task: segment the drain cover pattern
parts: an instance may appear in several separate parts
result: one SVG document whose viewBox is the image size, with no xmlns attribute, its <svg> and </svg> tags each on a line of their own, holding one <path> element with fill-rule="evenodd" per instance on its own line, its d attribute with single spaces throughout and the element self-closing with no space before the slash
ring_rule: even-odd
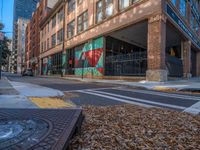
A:
<svg viewBox="0 0 200 150">
<path fill-rule="evenodd" d="M 49 128 L 49 124 L 46 122 L 40 119 L 29 119 L 25 120 L 12 120 L 8 121 L 4 120 L 0 120 L 0 149 L 12 148 L 19 149 L 28 149 L 39 142 L 42 137 L 47 133 Z"/>
<path fill-rule="evenodd" d="M 69 143 L 69 141 L 73 134 L 75 130 L 75 128 L 81 125 L 82 117 L 82 110 L 78 109 L 52 109 L 54 110 L 46 109 L 0 109 L 0 150 L 25 150 L 29 149 L 40 150 L 59 150 L 66 149 Z"/>
</svg>

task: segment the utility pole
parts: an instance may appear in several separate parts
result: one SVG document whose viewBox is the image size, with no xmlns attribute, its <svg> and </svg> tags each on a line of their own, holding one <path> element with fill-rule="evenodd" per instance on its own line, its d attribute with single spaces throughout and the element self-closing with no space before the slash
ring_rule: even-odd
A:
<svg viewBox="0 0 200 150">
<path fill-rule="evenodd" d="M 63 37 L 62 42 L 62 54 L 61 61 L 62 59 L 61 64 L 61 76 L 62 78 L 65 74 L 65 68 L 66 70 L 65 65 L 63 67 L 63 61 L 62 63 L 63 59 L 63 54 L 66 55 L 65 50 L 65 24 L 66 18 L 65 20 L 66 15 L 65 17 L 66 9 L 65 8 L 66 0 L 63 0 L 62 4 L 63 2 L 62 6 L 63 4 L 63 17 L 62 15 L 63 19 L 63 28 L 62 39 Z"/>
<path fill-rule="evenodd" d="M 1 75 L 2 61 L 2 55 L 3 48 L 2 44 L 3 46 L 4 35 L 1 31 L 0 34 L 0 78 L 1 80 Z"/>
</svg>

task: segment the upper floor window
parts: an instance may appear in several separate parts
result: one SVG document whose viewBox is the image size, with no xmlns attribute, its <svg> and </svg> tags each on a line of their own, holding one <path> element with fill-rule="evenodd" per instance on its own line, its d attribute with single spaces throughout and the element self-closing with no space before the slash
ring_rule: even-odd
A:
<svg viewBox="0 0 200 150">
<path fill-rule="evenodd" d="M 176 0 L 171 0 L 174 5 L 175 7 L 176 5 Z"/>
<path fill-rule="evenodd" d="M 75 10 L 76 6 L 76 0 L 69 0 L 68 3 L 68 14 Z"/>
<path fill-rule="evenodd" d="M 130 0 L 119 0 L 119 5 L 120 9 L 123 9 L 129 6 L 130 4 Z"/>
<path fill-rule="evenodd" d="M 56 46 L 56 34 L 52 35 L 52 41 L 51 46 L 52 44 L 52 48 Z"/>
<path fill-rule="evenodd" d="M 64 17 L 64 9 L 62 8 L 58 13 L 58 20 L 59 22 L 63 21 Z"/>
<path fill-rule="evenodd" d="M 99 0 L 97 3 L 96 8 L 97 6 L 96 10 L 97 9 L 96 17 L 96 21 L 97 23 L 102 21 L 103 19 L 108 17 L 112 15 L 113 13 L 113 0 Z"/>
<path fill-rule="evenodd" d="M 49 37 L 47 40 L 47 50 L 50 48 Z"/>
<path fill-rule="evenodd" d="M 88 27 L 88 11 L 85 12 L 78 17 L 78 33 L 87 29 Z"/>
<path fill-rule="evenodd" d="M 63 40 L 63 29 L 62 29 L 58 31 L 57 36 L 57 42 L 58 44 L 62 42 Z"/>
<path fill-rule="evenodd" d="M 47 29 L 48 27 L 48 33 L 50 30 L 50 26 L 48 21 Z"/>
<path fill-rule="evenodd" d="M 195 29 L 195 17 L 193 13 L 191 13 L 190 25 L 193 30 Z"/>
<path fill-rule="evenodd" d="M 43 52 L 43 42 L 41 42 L 41 52 Z"/>
<path fill-rule="evenodd" d="M 119 9 L 121 10 L 126 8 L 136 2 L 140 0 L 119 0 Z"/>
<path fill-rule="evenodd" d="M 52 27 L 53 29 L 56 25 L 56 14 L 52 19 Z"/>
<path fill-rule="evenodd" d="M 179 4 L 180 8 L 179 6 L 181 14 L 185 17 L 186 16 L 187 4 L 186 0 L 180 0 L 180 6 Z"/>
<path fill-rule="evenodd" d="M 108 17 L 112 15 L 113 13 L 113 0 L 105 0 L 105 5 L 106 9 L 105 16 Z"/>
<path fill-rule="evenodd" d="M 96 21 L 99 22 L 103 20 L 103 1 L 101 0 L 97 2 L 97 9 L 96 12 L 97 10 L 96 16 L 97 14 L 96 18 Z"/>
<path fill-rule="evenodd" d="M 75 26 L 75 21 L 74 20 L 68 24 L 67 27 L 67 37 L 70 38 L 73 36 L 74 36 Z"/>
<path fill-rule="evenodd" d="M 44 51 L 46 51 L 46 40 L 44 43 Z"/>
</svg>

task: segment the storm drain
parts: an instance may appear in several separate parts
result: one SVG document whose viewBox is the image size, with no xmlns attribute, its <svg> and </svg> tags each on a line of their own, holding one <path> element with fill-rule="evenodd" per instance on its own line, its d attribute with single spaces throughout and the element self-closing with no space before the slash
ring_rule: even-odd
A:
<svg viewBox="0 0 200 150">
<path fill-rule="evenodd" d="M 0 109 L 0 150 L 11 150 L 16 149 L 25 150 L 29 149 L 40 150 L 48 150 L 46 149 L 59 150 L 66 149 L 69 145 L 69 141 L 73 135 L 76 129 L 80 127 L 83 118 L 82 114 L 82 110 L 78 109 L 38 109 Z"/>
</svg>

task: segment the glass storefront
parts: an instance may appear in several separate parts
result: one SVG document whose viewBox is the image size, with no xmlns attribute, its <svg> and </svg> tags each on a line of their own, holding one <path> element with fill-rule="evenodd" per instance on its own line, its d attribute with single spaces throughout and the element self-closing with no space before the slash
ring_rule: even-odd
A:
<svg viewBox="0 0 200 150">
<path fill-rule="evenodd" d="M 53 55 L 52 54 L 52 59 L 51 70 L 52 74 L 61 74 L 62 66 L 62 52 L 58 53 L 57 53 Z"/>
</svg>

